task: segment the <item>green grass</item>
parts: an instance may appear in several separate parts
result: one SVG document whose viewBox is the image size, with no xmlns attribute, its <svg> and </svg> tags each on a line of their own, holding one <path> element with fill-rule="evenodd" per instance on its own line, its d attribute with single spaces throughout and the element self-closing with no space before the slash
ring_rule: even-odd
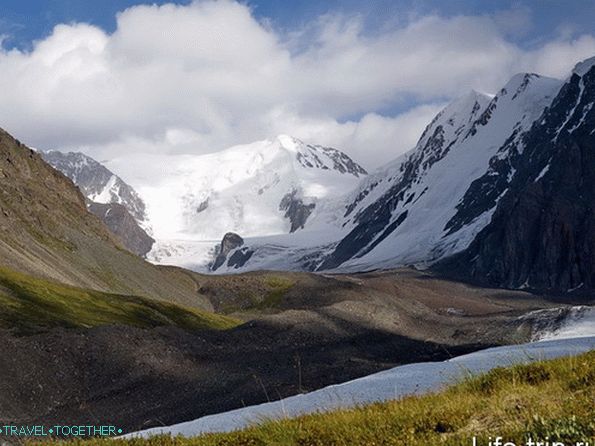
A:
<svg viewBox="0 0 595 446">
<path fill-rule="evenodd" d="M 593 446 L 595 438 L 595 351 L 583 355 L 520 366 L 496 369 L 485 375 L 467 380 L 441 392 L 420 397 L 409 397 L 401 400 L 323 414 L 315 414 L 279 421 L 270 421 L 241 431 L 224 434 L 211 434 L 188 439 L 163 436 L 150 439 L 118 440 L 106 439 L 50 443 L 87 446 L 281 446 L 378 446 L 382 445 L 425 446 L 441 445 L 458 446 L 472 446 L 472 436 L 477 436 L 479 445 L 486 445 L 489 437 L 501 436 L 521 446 L 530 437 L 536 440 L 564 441 L 568 445 L 578 441 L 589 441 Z"/>
<path fill-rule="evenodd" d="M 278 308 L 281 304 L 285 295 L 293 286 L 295 282 L 286 278 L 279 276 L 266 276 L 264 279 L 265 283 L 269 289 L 268 292 L 262 301 L 254 305 L 254 308 L 262 310 L 265 309 Z"/>
<path fill-rule="evenodd" d="M 212 329 L 227 329 L 238 325 L 239 321 L 226 316 L 218 315 L 169 303 L 141 297 L 112 294 L 82 289 L 32 277 L 0 267 L 0 327 L 12 330 L 16 335 L 27 335 L 42 332 L 53 327 L 76 328 L 85 328 L 105 325 L 120 324 L 146 328 L 167 325 L 174 325 L 189 330 Z"/>
</svg>

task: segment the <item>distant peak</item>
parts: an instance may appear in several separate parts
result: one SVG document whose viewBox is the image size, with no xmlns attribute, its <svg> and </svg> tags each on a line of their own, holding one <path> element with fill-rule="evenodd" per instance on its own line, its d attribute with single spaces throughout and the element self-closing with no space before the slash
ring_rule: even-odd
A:
<svg viewBox="0 0 595 446">
<path fill-rule="evenodd" d="M 472 107 L 475 102 L 483 103 L 482 102 L 491 100 L 493 96 L 483 93 L 479 92 L 474 89 L 472 89 L 465 94 L 455 99 L 450 103 L 449 108 L 457 108 L 464 107 L 468 105 Z"/>
<path fill-rule="evenodd" d="M 517 73 L 511 77 L 504 87 L 503 90 L 514 93 L 516 91 L 520 88 L 524 88 L 531 83 L 533 79 L 537 79 L 541 77 L 534 73 Z"/>
<path fill-rule="evenodd" d="M 293 151 L 298 151 L 300 145 L 304 145 L 304 143 L 298 139 L 289 135 L 285 134 L 279 134 L 276 139 L 283 148 Z"/>
<path fill-rule="evenodd" d="M 463 96 L 463 97 L 475 99 L 480 99 L 485 98 L 490 99 L 494 96 L 489 94 L 475 90 L 476 89 L 471 89 L 467 94 Z"/>
<path fill-rule="evenodd" d="M 468 116 L 477 112 L 478 110 L 483 108 L 492 98 L 492 96 L 477 91 L 473 89 L 465 94 L 455 99 L 446 106 L 434 119 L 430 125 L 430 127 L 435 123 L 445 119 L 452 119 L 455 115 L 462 116 Z"/>
<path fill-rule="evenodd" d="M 572 72 L 582 77 L 583 76 L 595 65 L 595 56 L 594 56 L 576 64 Z"/>
<path fill-rule="evenodd" d="M 308 144 L 292 136 L 284 134 L 281 134 L 276 137 L 279 149 L 283 149 L 293 154 L 297 162 L 301 167 L 308 168 L 314 168 L 324 170 L 335 171 L 356 176 L 366 175 L 367 171 L 343 152 L 334 148 L 317 145 Z"/>
</svg>

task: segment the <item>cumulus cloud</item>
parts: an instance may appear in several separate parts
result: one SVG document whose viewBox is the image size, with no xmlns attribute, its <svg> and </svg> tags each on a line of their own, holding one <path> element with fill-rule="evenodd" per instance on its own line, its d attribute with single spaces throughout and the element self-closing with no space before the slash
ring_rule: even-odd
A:
<svg viewBox="0 0 595 446">
<path fill-rule="evenodd" d="M 532 71 L 558 77 L 566 76 L 576 61 L 595 54 L 595 38 L 590 35 L 562 35 L 527 51 L 508 39 L 529 21 L 526 11 L 513 23 L 508 12 L 492 16 L 418 17 L 394 27 L 369 34 L 359 16 L 326 15 L 303 28 L 286 33 L 256 19 L 247 5 L 230 1 L 198 1 L 189 5 L 135 6 L 118 14 L 116 30 L 111 35 L 96 27 L 78 23 L 57 25 L 49 36 L 33 45 L 31 51 L 0 50 L 0 125 L 28 143 L 39 148 L 83 149 L 99 159 L 114 158 L 125 152 L 205 153 L 285 132 L 308 141 L 342 148 L 369 167 L 376 167 L 410 148 L 430 119 L 448 99 L 465 93 L 469 88 L 495 92 L 514 72 Z M 382 112 L 393 109 L 406 109 L 403 113 Z"/>
</svg>

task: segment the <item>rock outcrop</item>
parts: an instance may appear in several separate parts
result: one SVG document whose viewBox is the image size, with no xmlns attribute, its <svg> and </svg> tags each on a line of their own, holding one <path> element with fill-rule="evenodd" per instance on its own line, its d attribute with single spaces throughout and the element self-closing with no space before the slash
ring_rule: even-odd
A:
<svg viewBox="0 0 595 446">
<path fill-rule="evenodd" d="M 211 268 L 214 271 L 221 267 L 225 262 L 229 254 L 236 249 L 243 246 L 244 242 L 243 238 L 237 234 L 232 232 L 227 232 L 224 236 L 219 247 L 217 249 L 217 254 Z"/>
<path fill-rule="evenodd" d="M 290 223 L 290 234 L 304 227 L 308 218 L 316 206 L 314 203 L 305 204 L 302 199 L 297 196 L 297 191 L 293 190 L 292 192 L 285 195 L 282 199 L 279 205 L 279 210 L 285 211 L 284 217 L 288 219 Z"/>
</svg>

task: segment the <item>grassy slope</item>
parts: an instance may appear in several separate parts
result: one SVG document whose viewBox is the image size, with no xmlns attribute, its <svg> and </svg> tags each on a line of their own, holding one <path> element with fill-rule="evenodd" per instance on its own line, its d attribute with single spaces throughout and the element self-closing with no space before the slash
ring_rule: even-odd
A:
<svg viewBox="0 0 595 446">
<path fill-rule="evenodd" d="M 508 440 L 522 445 L 529 435 L 534 439 L 555 439 L 568 442 L 581 440 L 593 442 L 595 435 L 595 351 L 580 356 L 493 370 L 488 374 L 468 380 L 439 393 L 331 413 L 310 415 L 288 420 L 269 422 L 242 431 L 226 434 L 212 434 L 190 439 L 163 437 L 157 437 L 147 440 L 115 440 L 109 439 L 73 442 L 67 444 L 126 446 L 188 446 L 243 445 L 247 446 L 268 445 L 334 446 L 345 445 L 390 445 L 425 446 L 434 445 L 469 446 L 474 435 L 478 437 L 478 444 L 487 444 L 488 437 L 503 436 Z"/>
<path fill-rule="evenodd" d="M 112 324 L 121 324 L 142 327 L 152 327 L 166 325 L 173 325 L 190 330 L 205 329 L 226 329 L 237 325 L 238 321 L 231 318 L 173 304 L 134 296 L 119 295 L 82 289 L 32 277 L 4 268 L 0 268 L 0 327 L 13 330 L 16 334 L 23 335 L 37 333 L 53 327 L 78 328 Z"/>
<path fill-rule="evenodd" d="M 125 250 L 99 219 L 87 211 L 84 197 L 73 182 L 44 162 L 39 154 L 31 150 L 0 129 L 0 266 L 38 277 L 88 289 L 100 290 L 108 293 L 145 296 L 150 298 L 211 311 L 212 307 L 206 299 L 197 293 L 196 281 L 189 274 L 179 269 L 157 267 Z"/>
</svg>

